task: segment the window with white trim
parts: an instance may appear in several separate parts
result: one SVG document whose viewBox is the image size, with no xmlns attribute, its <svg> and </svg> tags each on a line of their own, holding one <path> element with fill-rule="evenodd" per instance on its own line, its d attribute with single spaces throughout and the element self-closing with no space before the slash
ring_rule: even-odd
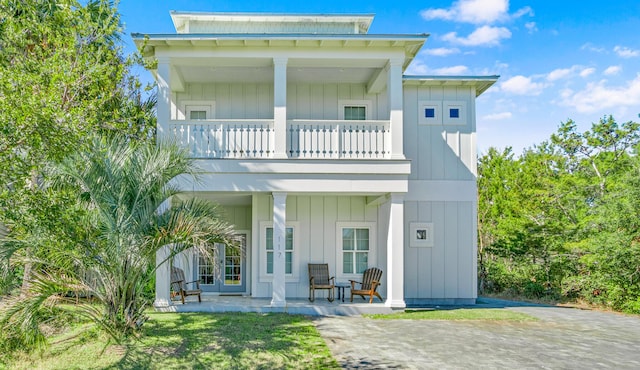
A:
<svg viewBox="0 0 640 370">
<path fill-rule="evenodd" d="M 443 101 L 444 112 L 443 123 L 446 125 L 465 125 L 467 122 L 466 117 L 467 113 L 466 109 L 467 105 L 465 101 Z"/>
<path fill-rule="evenodd" d="M 348 274 L 359 274 L 364 272 L 368 268 L 369 254 L 370 249 L 369 240 L 369 228 L 348 228 L 346 227 L 342 229 L 342 237 L 343 273 Z"/>
<path fill-rule="evenodd" d="M 347 120 L 366 120 L 366 107 L 364 106 L 345 106 L 344 109 L 344 119 Z"/>
<path fill-rule="evenodd" d="M 286 227 L 285 236 L 285 274 L 289 274 L 289 275 L 293 273 L 293 264 L 294 242 L 294 238 L 293 236 L 294 232 L 293 227 Z M 274 255 L 273 234 L 273 227 L 266 227 L 266 238 L 265 242 L 266 250 L 266 263 L 267 261 L 266 270 L 266 274 L 273 274 L 273 259 Z"/>
<path fill-rule="evenodd" d="M 178 120 L 206 120 L 215 118 L 215 101 L 197 100 L 185 100 L 181 102 L 180 108 L 178 112 Z"/>
<path fill-rule="evenodd" d="M 367 120 L 371 119 L 371 101 L 365 100 L 339 100 L 339 120 Z"/>
<path fill-rule="evenodd" d="M 376 229 L 376 222 L 337 222 L 336 225 L 336 279 L 339 281 L 344 281 L 361 277 L 364 270 L 377 264 Z"/>
<path fill-rule="evenodd" d="M 420 101 L 418 107 L 418 123 L 422 125 L 442 125 L 442 119 L 441 115 L 442 109 L 442 101 Z"/>
</svg>

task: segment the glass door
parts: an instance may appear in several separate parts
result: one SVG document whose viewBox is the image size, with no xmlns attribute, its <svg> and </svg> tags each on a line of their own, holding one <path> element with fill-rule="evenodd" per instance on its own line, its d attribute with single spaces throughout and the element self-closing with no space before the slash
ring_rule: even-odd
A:
<svg viewBox="0 0 640 370">
<path fill-rule="evenodd" d="M 199 279 L 203 292 L 241 293 L 246 291 L 245 276 L 246 276 L 244 251 L 246 251 L 247 234 L 239 234 L 241 245 L 241 249 L 223 244 L 216 244 L 213 254 L 213 258 L 207 258 L 202 255 L 198 256 L 198 274 L 197 279 Z"/>
</svg>

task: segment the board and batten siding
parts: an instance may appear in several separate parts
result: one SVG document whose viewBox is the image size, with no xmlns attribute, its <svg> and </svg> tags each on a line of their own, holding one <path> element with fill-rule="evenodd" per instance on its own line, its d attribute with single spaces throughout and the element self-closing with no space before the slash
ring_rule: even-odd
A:
<svg viewBox="0 0 640 370">
<path fill-rule="evenodd" d="M 369 120 L 389 120 L 388 103 L 386 91 L 379 94 L 367 94 L 365 84 L 327 83 L 323 84 L 301 83 L 287 85 L 287 119 L 322 120 L 339 120 L 339 102 L 343 100 L 362 101 L 367 101 L 371 103 L 371 112 L 367 112 Z M 215 119 L 273 119 L 273 85 L 269 83 L 251 84 L 212 83 L 208 84 L 198 83 L 191 83 L 186 85 L 185 91 L 176 93 L 175 100 L 177 109 L 181 110 L 185 102 L 193 101 L 204 102 L 215 102 Z"/>
<path fill-rule="evenodd" d="M 403 114 L 404 128 L 404 146 L 405 156 L 412 161 L 412 171 L 409 180 L 475 180 L 476 164 L 475 88 L 460 86 L 404 86 L 404 109 Z M 421 101 L 457 101 L 466 103 L 465 124 L 420 124 L 419 119 L 419 105 Z"/>
<path fill-rule="evenodd" d="M 421 222 L 434 223 L 434 247 L 411 247 L 409 240 L 405 244 L 405 263 L 404 267 L 405 299 L 407 304 L 431 303 L 436 304 L 472 303 L 477 296 L 476 287 L 477 283 L 474 233 L 476 218 L 474 201 L 412 201 L 405 203 L 405 235 L 409 236 L 409 225 L 413 222 Z"/>
<path fill-rule="evenodd" d="M 311 196 L 289 195 L 286 201 L 286 223 L 295 223 L 298 243 L 294 246 L 299 270 L 297 279 L 287 278 L 286 287 L 286 298 L 308 298 L 309 290 L 308 263 L 328 263 L 331 276 L 337 276 L 337 256 L 340 246 L 336 246 L 337 232 L 337 222 L 371 222 L 376 223 L 376 259 L 369 262 L 370 266 L 377 266 L 385 270 L 386 262 L 385 254 L 386 246 L 386 240 L 383 236 L 378 222 L 380 211 L 378 206 L 367 206 L 365 196 Z M 259 226 L 253 229 L 259 233 L 254 237 L 252 253 L 255 257 L 252 266 L 254 277 L 252 284 L 252 297 L 271 297 L 271 282 L 260 280 L 261 266 L 258 260 L 260 253 L 260 248 L 264 248 L 264 241 L 260 236 L 261 231 L 256 230 Z M 273 214 L 273 201 L 271 195 L 265 194 L 254 195 L 254 222 L 258 225 L 262 222 L 271 222 Z M 326 292 L 319 291 L 319 298 L 326 297 Z M 384 283 L 381 291 L 384 297 Z"/>
</svg>

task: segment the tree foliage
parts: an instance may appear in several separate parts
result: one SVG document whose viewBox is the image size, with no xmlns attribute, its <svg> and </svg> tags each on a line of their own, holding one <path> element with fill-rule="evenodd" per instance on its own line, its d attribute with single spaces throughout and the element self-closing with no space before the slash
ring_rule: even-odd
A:
<svg viewBox="0 0 640 370">
<path fill-rule="evenodd" d="M 579 132 L 576 123 L 571 120 L 561 124 L 550 140 L 527 150 L 517 159 L 508 148 L 502 152 L 492 148 L 479 159 L 479 269 L 481 291 L 506 291 L 538 297 L 550 295 L 556 298 L 579 298 L 607 305 L 617 309 L 640 312 L 640 230 L 639 226 L 640 196 L 638 171 L 640 164 L 637 151 L 640 143 L 640 124 L 633 122 L 619 124 L 610 116 L 601 119 L 585 132 Z"/>
<path fill-rule="evenodd" d="M 180 192 L 169 182 L 181 174 L 193 174 L 194 168 L 186 152 L 173 146 L 143 144 L 118 137 L 114 139 L 93 139 L 87 149 L 74 153 L 47 171 L 46 189 L 55 190 L 66 195 L 73 206 L 67 213 L 67 220 L 57 231 L 47 235 L 56 239 L 56 244 L 42 240 L 38 246 L 49 249 L 47 253 L 31 261 L 38 266 L 30 281 L 29 290 L 23 295 L 15 296 L 5 302 L 2 320 L 4 335 L 13 334 L 29 345 L 44 339 L 39 330 L 41 315 L 36 314 L 44 307 L 64 302 L 73 302 L 78 296 L 92 299 L 75 306 L 76 312 L 90 318 L 115 339 L 119 340 L 136 332 L 145 320 L 144 311 L 149 303 L 144 294 L 144 288 L 155 275 L 156 259 L 156 252 L 165 246 L 170 246 L 169 258 L 186 249 L 194 248 L 203 255 L 209 255 L 215 243 L 236 244 L 231 227 L 222 220 L 214 204 L 196 199 L 179 199 Z M 33 246 L 34 241 L 10 240 L 2 243 L 3 258 L 9 258 L 18 254 L 19 250 Z M 14 257 L 14 263 L 26 262 Z"/>
<path fill-rule="evenodd" d="M 130 68 L 139 61 L 134 57 L 124 57 L 122 52 L 120 19 L 115 4 L 106 0 L 92 0 L 85 2 L 73 0 L 7 0 L 0 3 L 0 223 L 7 227 L 12 237 L 40 245 L 39 239 L 59 228 L 65 217 L 67 195 L 55 191 L 42 189 L 44 167 L 49 163 L 56 162 L 88 144 L 90 135 L 121 133 L 133 140 L 153 140 L 155 126 L 154 109 L 155 97 L 145 91 Z M 53 240 L 50 246 L 41 250 L 33 249 L 24 251 L 37 258 L 56 246 Z M 2 275 L 9 278 L 16 275 L 17 270 L 10 271 L 2 264 Z M 0 291 L 9 290 L 11 284 L 0 284 Z"/>
</svg>

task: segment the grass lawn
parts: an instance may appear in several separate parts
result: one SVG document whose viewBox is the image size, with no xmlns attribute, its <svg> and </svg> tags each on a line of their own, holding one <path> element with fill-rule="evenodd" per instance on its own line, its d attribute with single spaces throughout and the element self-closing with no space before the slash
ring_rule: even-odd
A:
<svg viewBox="0 0 640 370">
<path fill-rule="evenodd" d="M 42 353 L 16 355 L 7 366 L 8 369 L 101 369 L 108 368 L 131 369 L 239 369 L 339 368 L 338 364 L 333 358 L 328 348 L 310 320 L 302 316 L 282 314 L 228 313 L 221 314 L 205 313 L 162 313 L 150 312 L 150 319 L 144 324 L 144 334 L 138 339 L 122 345 L 108 344 L 107 338 L 99 334 L 88 325 L 80 325 L 65 333 L 52 338 L 50 346 Z"/>
<path fill-rule="evenodd" d="M 402 313 L 366 315 L 374 319 L 386 319 L 390 320 L 395 319 L 437 320 L 474 320 L 497 321 L 537 321 L 537 319 L 529 315 L 522 313 L 504 309 L 474 308 L 470 309 L 453 309 L 441 310 L 437 309 L 431 310 L 414 310 L 408 309 Z"/>
</svg>

